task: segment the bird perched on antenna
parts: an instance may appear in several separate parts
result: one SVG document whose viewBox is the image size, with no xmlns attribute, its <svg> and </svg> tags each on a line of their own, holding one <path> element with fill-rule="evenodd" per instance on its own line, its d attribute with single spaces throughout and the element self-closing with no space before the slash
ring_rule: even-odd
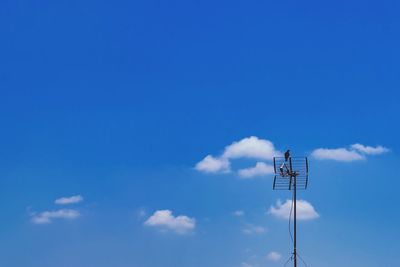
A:
<svg viewBox="0 0 400 267">
<path fill-rule="evenodd" d="M 284 153 L 285 161 L 287 161 L 289 159 L 290 155 L 290 150 L 288 150 Z"/>
</svg>

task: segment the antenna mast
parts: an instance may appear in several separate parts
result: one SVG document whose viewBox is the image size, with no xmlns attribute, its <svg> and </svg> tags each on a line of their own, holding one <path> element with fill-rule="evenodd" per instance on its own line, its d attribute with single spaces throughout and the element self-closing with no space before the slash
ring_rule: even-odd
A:
<svg viewBox="0 0 400 267">
<path fill-rule="evenodd" d="M 293 202 L 292 204 L 294 208 L 294 222 L 293 229 L 294 227 L 293 248 L 293 255 L 294 267 L 297 267 L 297 200 L 297 190 L 303 190 L 307 189 L 308 183 L 308 161 L 307 157 L 290 157 L 289 150 L 285 153 L 285 157 L 274 157 L 274 168 L 275 176 L 273 186 L 273 190 L 289 190 L 293 192 Z"/>
</svg>

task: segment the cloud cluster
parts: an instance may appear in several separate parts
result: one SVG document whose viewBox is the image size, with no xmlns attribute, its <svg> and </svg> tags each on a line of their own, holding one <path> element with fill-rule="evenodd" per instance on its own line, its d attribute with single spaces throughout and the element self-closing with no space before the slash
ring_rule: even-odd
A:
<svg viewBox="0 0 400 267">
<path fill-rule="evenodd" d="M 176 233 L 181 234 L 185 234 L 190 232 L 195 229 L 196 224 L 196 220 L 187 216 L 181 215 L 175 217 L 170 210 L 158 210 L 144 222 L 144 225 L 152 227 L 156 227 L 160 228 L 164 230 L 170 230 Z"/>
<path fill-rule="evenodd" d="M 195 169 L 202 172 L 211 173 L 227 173 L 231 171 L 231 160 L 243 158 L 261 160 L 267 160 L 271 161 L 273 157 L 283 155 L 280 151 L 276 150 L 273 143 L 269 140 L 261 139 L 255 136 L 250 136 L 225 147 L 224 151 L 221 156 L 215 157 L 209 154 L 202 160 L 196 164 Z M 258 176 L 263 176 L 272 173 L 273 167 L 263 162 L 257 162 L 255 166 L 250 168 L 240 169 L 238 172 L 239 176 L 245 178 L 250 178 Z"/>
<path fill-rule="evenodd" d="M 314 150 L 311 154 L 312 157 L 319 160 L 332 160 L 346 162 L 350 162 L 354 161 L 365 160 L 368 155 L 377 155 L 385 153 L 389 151 L 389 149 L 382 146 L 376 146 L 376 147 L 361 145 L 363 144 L 356 143 L 347 148 L 336 148 L 332 149 L 326 148 L 319 148 Z"/>
<path fill-rule="evenodd" d="M 81 216 L 80 212 L 78 210 L 74 209 L 59 209 L 57 210 L 45 211 L 37 213 L 38 212 L 33 212 L 31 215 L 31 219 L 32 223 L 37 224 L 49 224 L 53 222 L 53 221 L 57 219 L 72 220 L 77 218 Z M 55 200 L 54 203 L 58 205 L 65 205 L 78 203 L 83 201 L 83 197 L 80 195 L 74 195 L 76 196 L 66 197 L 62 197 Z"/>
<path fill-rule="evenodd" d="M 254 166 L 237 170 L 237 174 L 242 178 L 247 179 L 261 176 L 265 176 L 273 173 L 273 166 L 263 161 L 271 161 L 273 157 L 282 156 L 282 152 L 276 149 L 274 145 L 271 141 L 265 139 L 261 139 L 255 136 L 250 136 L 235 142 L 225 147 L 222 154 L 219 156 L 208 155 L 195 165 L 195 169 L 201 172 L 210 173 L 228 173 L 232 172 L 231 167 L 231 161 L 235 159 L 244 159 L 242 158 L 258 160 Z M 358 143 L 356 143 L 348 147 L 334 148 L 318 148 L 312 151 L 311 156 L 316 159 L 321 160 L 332 160 L 346 162 L 365 160 L 368 155 L 377 155 L 385 153 L 389 151 L 388 148 L 381 146 L 368 146 Z"/>
<path fill-rule="evenodd" d="M 298 200 L 296 201 L 297 209 L 297 219 L 300 220 L 310 220 L 315 219 L 320 217 L 319 215 L 314 208 L 310 203 L 304 200 Z M 276 205 L 271 206 L 269 210 L 268 209 L 268 214 L 269 214 L 275 217 L 283 219 L 289 219 L 291 207 L 292 207 L 292 201 L 291 199 L 287 199 L 285 203 L 282 203 L 279 199 L 276 204 Z"/>
</svg>

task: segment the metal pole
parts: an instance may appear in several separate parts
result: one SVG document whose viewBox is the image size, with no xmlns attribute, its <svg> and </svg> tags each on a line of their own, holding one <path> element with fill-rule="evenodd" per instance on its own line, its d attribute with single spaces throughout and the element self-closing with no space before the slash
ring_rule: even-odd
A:
<svg viewBox="0 0 400 267">
<path fill-rule="evenodd" d="M 297 180 L 296 175 L 297 177 L 296 173 L 294 176 L 294 267 L 297 267 L 297 257 L 296 244 L 297 240 L 296 227 L 297 229 L 296 224 L 297 219 L 296 217 L 297 213 L 296 208 L 297 204 L 296 193 L 297 190 L 296 189 L 297 185 L 296 184 Z"/>
<path fill-rule="evenodd" d="M 294 247 L 293 255 L 294 259 L 294 267 L 297 267 L 297 250 L 296 252 L 297 234 L 296 232 L 297 228 L 296 224 L 297 222 L 297 195 L 296 197 L 297 189 L 297 176 L 296 172 L 293 172 L 292 164 L 292 160 L 290 156 L 289 160 L 290 166 L 290 174 L 293 179 L 294 177 L 294 189 L 293 193 L 294 209 L 294 241 L 293 239 Z"/>
</svg>

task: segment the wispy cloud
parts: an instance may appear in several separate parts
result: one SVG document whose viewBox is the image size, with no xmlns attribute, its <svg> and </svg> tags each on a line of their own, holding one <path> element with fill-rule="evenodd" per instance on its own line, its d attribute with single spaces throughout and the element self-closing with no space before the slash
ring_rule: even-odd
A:
<svg viewBox="0 0 400 267">
<path fill-rule="evenodd" d="M 316 159 L 323 160 L 331 160 L 347 162 L 355 161 L 360 160 L 364 160 L 365 156 L 362 155 L 355 151 L 350 150 L 346 148 L 329 149 L 323 148 L 318 148 L 313 151 L 311 155 Z"/>
<path fill-rule="evenodd" d="M 238 172 L 239 176 L 245 179 L 248 179 L 260 176 L 264 176 L 266 175 L 273 174 L 274 173 L 274 169 L 272 165 L 267 165 L 266 163 L 262 162 L 257 162 L 255 166 L 253 167 L 241 169 Z"/>
<path fill-rule="evenodd" d="M 264 228 L 264 227 L 251 224 L 247 224 L 245 228 L 242 229 L 242 232 L 245 234 L 251 235 L 254 234 L 258 234 L 256 235 L 262 234 L 266 232 L 266 228 Z"/>
<path fill-rule="evenodd" d="M 354 161 L 365 160 L 367 155 L 377 155 L 385 153 L 389 151 L 389 149 L 382 146 L 377 146 L 375 147 L 362 145 L 357 143 L 358 144 L 354 144 L 347 148 L 336 148 L 332 149 L 326 148 L 319 148 L 314 150 L 311 154 L 312 157 L 319 160 L 332 160 L 346 162 L 350 162 Z"/>
<path fill-rule="evenodd" d="M 152 227 L 156 227 L 166 230 L 164 229 L 170 230 L 176 233 L 181 234 L 185 234 L 190 232 L 195 229 L 196 224 L 196 220 L 187 216 L 183 215 L 177 216 L 175 217 L 170 210 L 158 210 L 144 222 L 144 225 Z"/>
<path fill-rule="evenodd" d="M 267 254 L 267 258 L 268 260 L 276 262 L 280 260 L 282 256 L 281 255 L 280 253 L 273 251 L 272 251 Z"/>
<path fill-rule="evenodd" d="M 143 207 L 141 207 L 137 209 L 136 212 L 136 217 L 139 219 L 144 219 L 142 218 L 147 217 L 147 212 L 145 208 Z"/>
<path fill-rule="evenodd" d="M 83 197 L 80 195 L 74 195 L 76 196 L 67 197 L 63 197 L 55 200 L 55 204 L 61 205 L 65 205 L 78 203 L 83 201 Z"/>
<path fill-rule="evenodd" d="M 297 219 L 300 220 L 310 220 L 315 219 L 320 217 L 320 216 L 316 211 L 312 205 L 308 202 L 304 200 L 297 200 L 296 204 L 297 206 Z M 277 205 L 272 205 L 268 211 L 268 215 L 269 214 L 275 217 L 284 219 L 288 219 L 290 215 L 290 211 L 292 206 L 292 201 L 293 200 L 289 199 L 284 203 L 282 203 L 279 199 L 276 204 Z"/>
<path fill-rule="evenodd" d="M 241 217 L 245 215 L 245 212 L 241 210 L 237 210 L 232 213 L 232 214 L 237 217 Z"/>
<path fill-rule="evenodd" d="M 352 145 L 351 148 L 360 152 L 361 153 L 368 155 L 377 155 L 385 153 L 391 151 L 387 148 L 382 146 L 371 147 L 373 146 L 365 146 L 361 144 L 357 143 Z"/>
<path fill-rule="evenodd" d="M 50 211 L 46 211 L 38 213 L 33 213 L 32 216 L 32 222 L 36 224 L 48 224 L 53 222 L 53 220 L 58 219 L 66 219 L 70 220 L 78 218 L 80 214 L 77 210 L 69 209 L 59 209 L 61 210 Z"/>
</svg>

